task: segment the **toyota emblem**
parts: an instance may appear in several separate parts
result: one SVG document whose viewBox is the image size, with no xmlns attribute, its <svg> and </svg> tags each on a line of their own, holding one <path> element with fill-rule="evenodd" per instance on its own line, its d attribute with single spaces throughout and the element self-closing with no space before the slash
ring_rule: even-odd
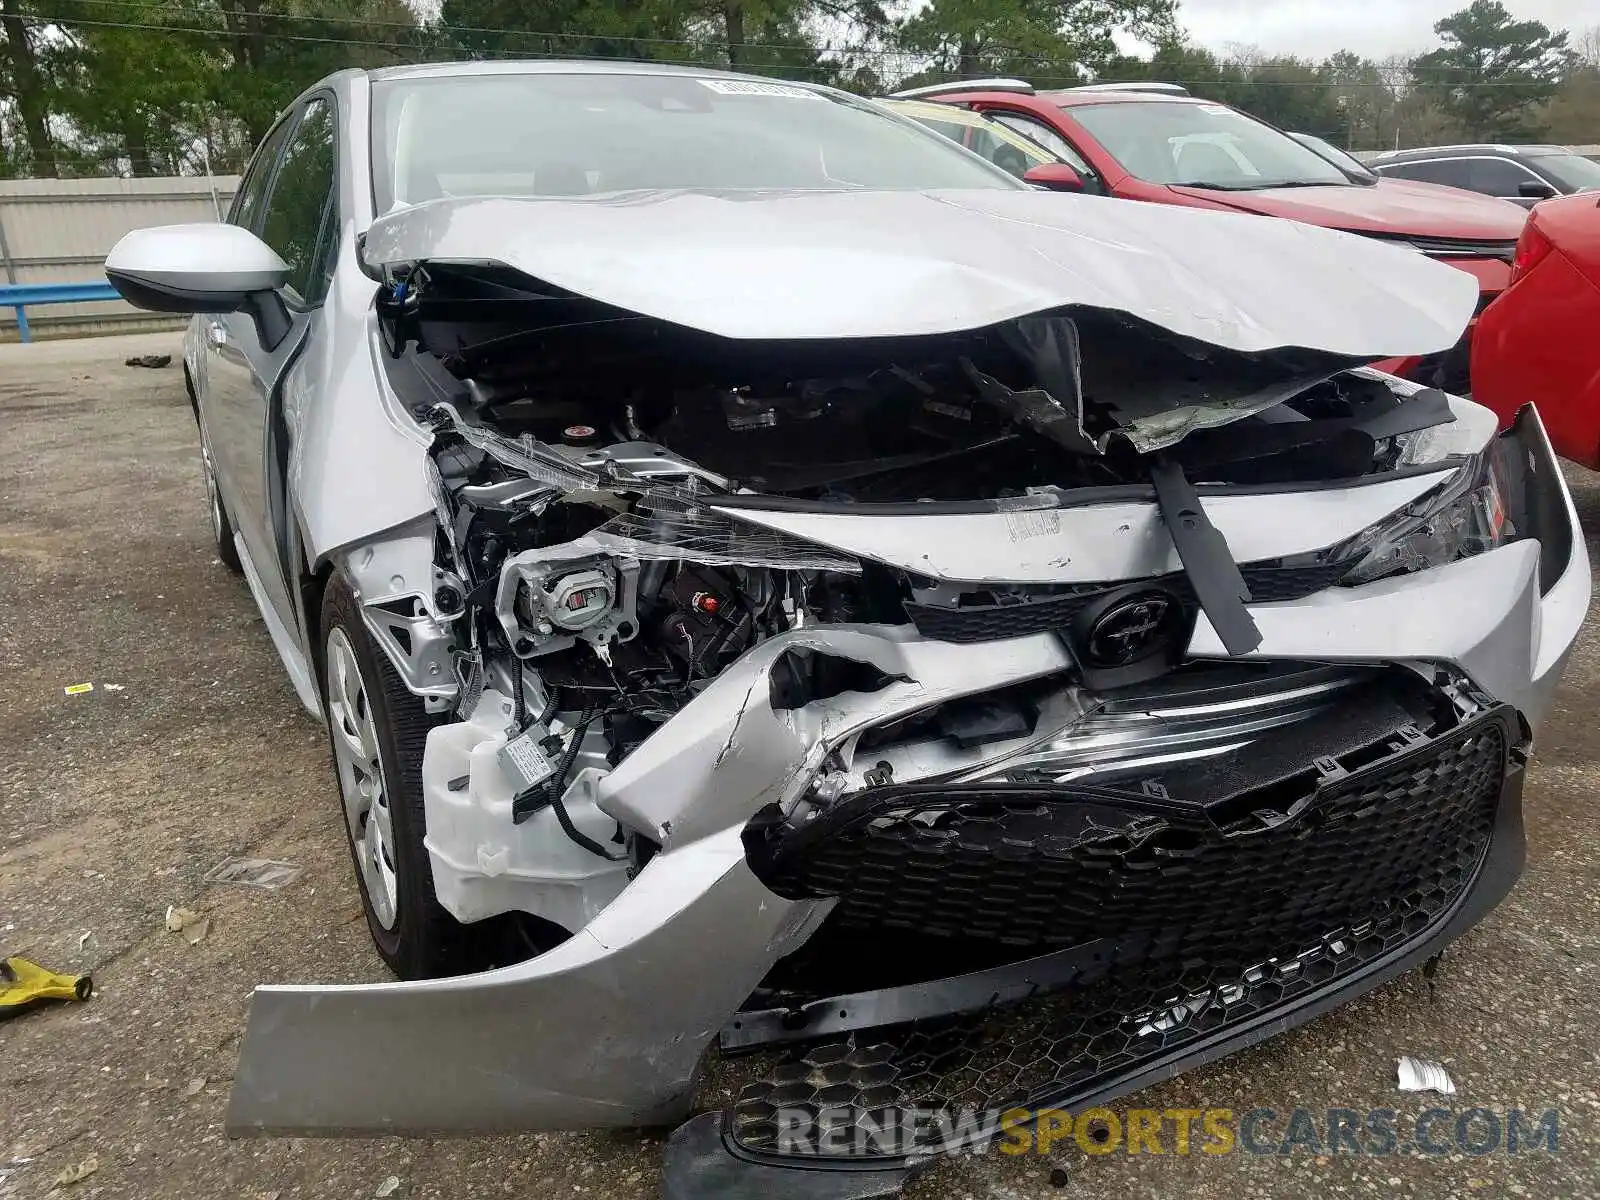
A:
<svg viewBox="0 0 1600 1200">
<path fill-rule="evenodd" d="M 1089 665 L 1099 668 L 1116 668 L 1132 664 L 1169 645 L 1180 624 L 1181 611 L 1175 599 L 1167 593 L 1153 591 L 1136 594 L 1112 605 L 1095 620 L 1084 639 L 1084 651 Z"/>
</svg>

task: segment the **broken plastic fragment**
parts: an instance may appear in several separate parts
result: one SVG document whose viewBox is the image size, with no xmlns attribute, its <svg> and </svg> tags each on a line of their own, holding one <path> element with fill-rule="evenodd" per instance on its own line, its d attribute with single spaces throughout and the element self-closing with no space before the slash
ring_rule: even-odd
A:
<svg viewBox="0 0 1600 1200">
<path fill-rule="evenodd" d="M 376 1189 L 374 1195 L 379 1198 L 389 1197 L 397 1191 L 401 1183 L 399 1177 L 392 1175 L 383 1180 Z"/>
<path fill-rule="evenodd" d="M 1095 444 L 1086 434 L 1080 417 L 1071 413 L 1050 393 L 1040 388 L 1014 390 L 976 368 L 969 359 L 961 359 L 961 366 L 972 381 L 984 401 L 1009 416 L 1019 424 L 1075 453 L 1092 454 L 1099 452 Z"/>
<path fill-rule="evenodd" d="M 230 856 L 209 871 L 204 877 L 204 881 L 210 883 L 234 883 L 270 890 L 278 890 L 288 885 L 301 873 L 303 868 L 299 865 L 283 861 Z"/>
<path fill-rule="evenodd" d="M 96 1156 L 91 1156 L 78 1163 L 65 1167 L 55 1178 L 54 1183 L 56 1187 L 70 1186 L 90 1177 L 98 1170 L 99 1165 Z"/>
<path fill-rule="evenodd" d="M 27 1157 L 14 1157 L 0 1162 L 0 1185 L 4 1185 L 10 1176 L 19 1172 L 34 1160 Z"/>
<path fill-rule="evenodd" d="M 188 908 L 168 906 L 166 917 L 166 926 L 169 931 L 182 933 L 189 944 L 196 945 L 205 938 L 209 931 L 209 917 Z"/>
<path fill-rule="evenodd" d="M 1402 1056 L 1397 1063 L 1398 1089 L 1404 1092 L 1432 1091 L 1445 1095 L 1456 1095 L 1456 1088 L 1443 1066 L 1437 1063 L 1408 1056 Z"/>
<path fill-rule="evenodd" d="M 64 686 L 64 693 L 69 696 L 84 694 L 93 692 L 95 685 L 91 682 L 87 682 Z"/>
</svg>

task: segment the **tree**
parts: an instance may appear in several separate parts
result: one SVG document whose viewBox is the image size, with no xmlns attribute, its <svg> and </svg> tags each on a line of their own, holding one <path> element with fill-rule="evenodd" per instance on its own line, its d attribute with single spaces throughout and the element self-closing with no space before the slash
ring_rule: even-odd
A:
<svg viewBox="0 0 1600 1200">
<path fill-rule="evenodd" d="M 1542 136 L 1554 142 L 1566 144 L 1593 144 L 1600 140 L 1600 66 L 1584 62 L 1571 70 L 1550 102 L 1541 115 Z"/>
<path fill-rule="evenodd" d="M 445 0 L 439 10 L 439 23 L 449 39 L 474 57 L 525 56 L 663 58 L 681 57 L 667 41 L 682 38 L 687 7 L 679 4 L 650 4 L 632 0 L 611 4 L 600 0 Z"/>
<path fill-rule="evenodd" d="M 1240 70 L 1241 80 L 1226 91 L 1225 97 L 1229 103 L 1282 129 L 1316 134 L 1338 144 L 1348 141 L 1348 116 L 1338 102 L 1331 87 L 1312 63 L 1292 57 L 1271 57 L 1251 63 Z"/>
<path fill-rule="evenodd" d="M 1572 58 L 1566 31 L 1553 32 L 1540 21 L 1516 21 L 1499 0 L 1473 0 L 1471 6 L 1439 21 L 1434 28 L 1444 45 L 1412 61 L 1412 76 L 1418 90 L 1463 128 L 1467 137 L 1489 141 L 1517 141 L 1536 136 L 1536 108 L 1553 97 Z"/>
<path fill-rule="evenodd" d="M 1150 57 L 1118 56 L 1108 61 L 1096 77 L 1099 82 L 1159 81 L 1179 84 L 1198 95 L 1220 99 L 1225 90 L 1241 81 L 1243 75 L 1236 63 L 1226 63 L 1211 51 L 1192 45 L 1181 35 L 1157 44 Z"/>
<path fill-rule="evenodd" d="M 973 78 L 991 74 L 1016 74 L 1061 81 L 1081 80 L 1118 57 L 1114 35 L 1119 32 L 1157 43 L 1177 40 L 1175 0 L 978 0 L 933 0 L 900 24 L 900 41 L 906 49 L 933 57 L 932 77 Z"/>
<path fill-rule="evenodd" d="M 1283 129 L 1313 133 L 1339 141 L 1345 138 L 1346 117 L 1329 84 L 1311 63 L 1291 57 L 1265 57 L 1250 48 L 1238 48 L 1224 58 L 1179 38 L 1157 46 L 1150 58 L 1120 57 L 1110 61 L 1097 78 L 1107 82 L 1146 80 L 1178 83 L 1196 95 L 1231 105 Z"/>
<path fill-rule="evenodd" d="M 47 77 L 41 69 L 36 18 L 24 8 L 21 0 L 0 0 L 0 28 L 3 32 L 8 82 L 26 137 L 29 159 L 35 176 L 55 177 L 59 174 L 54 141 L 49 126 L 49 89 Z"/>
<path fill-rule="evenodd" d="M 1347 147 L 1363 149 L 1380 149 L 1386 146 L 1386 136 L 1392 141 L 1395 129 L 1394 112 L 1398 98 L 1384 71 L 1377 63 L 1346 50 L 1341 50 L 1323 62 L 1318 69 L 1318 75 L 1328 89 L 1331 99 L 1343 111 L 1347 133 Z"/>
</svg>

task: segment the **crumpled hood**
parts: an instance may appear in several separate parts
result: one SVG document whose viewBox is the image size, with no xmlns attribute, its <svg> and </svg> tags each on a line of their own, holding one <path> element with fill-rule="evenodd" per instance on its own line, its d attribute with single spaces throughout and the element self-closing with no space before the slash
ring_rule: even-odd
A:
<svg viewBox="0 0 1600 1200">
<path fill-rule="evenodd" d="M 1516 241 L 1526 221 L 1526 211 L 1512 202 L 1460 189 L 1385 177 L 1374 186 L 1339 186 L 1267 189 L 1232 193 L 1215 189 L 1176 187 L 1172 190 L 1243 211 L 1298 220 L 1330 228 L 1384 234 L 1486 241 Z"/>
<path fill-rule="evenodd" d="M 1479 290 L 1471 277 L 1405 249 L 1288 221 L 1035 191 L 947 191 L 920 192 L 732 193 L 621 193 L 572 199 L 470 198 L 433 201 L 396 211 L 372 223 L 362 253 L 373 267 L 429 260 L 502 263 L 544 283 L 630 311 L 733 339 L 793 339 L 912 336 L 964 331 L 1075 304 L 1125 312 L 1178 334 L 1247 353 L 1291 346 L 1368 359 L 1432 353 L 1454 345 L 1472 315 Z"/>
</svg>

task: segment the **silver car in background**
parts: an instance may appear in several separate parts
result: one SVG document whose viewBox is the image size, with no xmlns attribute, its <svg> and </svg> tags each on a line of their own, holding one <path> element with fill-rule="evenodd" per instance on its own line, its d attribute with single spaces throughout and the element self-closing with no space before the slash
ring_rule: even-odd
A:
<svg viewBox="0 0 1600 1200">
<path fill-rule="evenodd" d="M 231 1133 L 385 1133 L 625 1126 L 683 1120 L 707 1054 L 761 1048 L 736 1105 L 682 1124 L 667 1150 L 669 1195 L 889 1195 L 935 1144 L 917 1111 L 1082 1107 L 1293 1026 L 1431 956 L 1503 897 L 1520 870 L 1523 765 L 1590 599 L 1589 565 L 1563 478 L 1531 408 L 1502 434 L 1485 409 L 1362 366 L 1451 347 L 1474 312 L 1474 280 L 1404 249 L 1286 221 L 1039 192 L 900 115 L 828 88 L 648 65 L 559 63 L 441 65 L 334 75 L 296 100 L 257 151 L 225 224 L 138 230 L 108 257 L 107 274 L 136 305 L 195 314 L 184 350 L 220 557 L 242 571 L 304 707 L 325 722 L 373 941 L 402 982 L 370 986 L 265 985 L 255 992 L 228 1116 Z"/>
</svg>

